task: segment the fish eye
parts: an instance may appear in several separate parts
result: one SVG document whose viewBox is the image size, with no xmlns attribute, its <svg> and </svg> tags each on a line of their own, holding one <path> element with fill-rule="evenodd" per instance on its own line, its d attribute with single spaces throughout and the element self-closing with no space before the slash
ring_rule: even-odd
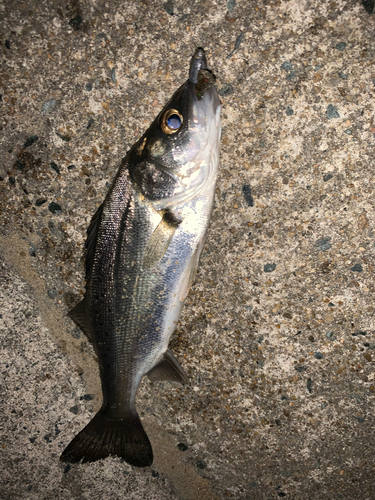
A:
<svg viewBox="0 0 375 500">
<path fill-rule="evenodd" d="M 169 135 L 174 133 L 178 131 L 182 125 L 183 119 L 182 115 L 175 109 L 168 109 L 162 116 L 160 124 L 161 128 L 164 133 Z"/>
</svg>

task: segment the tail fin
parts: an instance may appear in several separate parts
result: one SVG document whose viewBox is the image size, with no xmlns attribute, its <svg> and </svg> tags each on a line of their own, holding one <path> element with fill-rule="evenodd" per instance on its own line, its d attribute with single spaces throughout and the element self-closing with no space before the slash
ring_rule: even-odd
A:
<svg viewBox="0 0 375 500">
<path fill-rule="evenodd" d="M 151 466 L 153 459 L 153 454 L 150 442 L 136 411 L 129 412 L 127 416 L 120 420 L 109 419 L 101 409 L 84 429 L 76 436 L 66 448 L 60 458 L 61 461 L 73 463 L 81 462 L 90 462 L 105 458 L 110 455 L 118 456 L 123 458 L 130 464 L 139 467 Z"/>
</svg>

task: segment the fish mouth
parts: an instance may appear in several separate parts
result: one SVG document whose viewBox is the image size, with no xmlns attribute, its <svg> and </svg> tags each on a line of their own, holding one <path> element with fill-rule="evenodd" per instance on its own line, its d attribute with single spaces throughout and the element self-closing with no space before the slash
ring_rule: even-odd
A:
<svg viewBox="0 0 375 500">
<path fill-rule="evenodd" d="M 207 63 L 205 55 L 204 49 L 200 47 L 198 47 L 195 52 L 191 60 L 189 74 L 189 81 L 194 84 L 198 84 L 198 74 L 201 69 L 206 70 L 207 70 Z"/>
<path fill-rule="evenodd" d="M 196 49 L 196 50 L 191 60 L 190 65 L 189 74 L 189 78 L 188 82 L 191 88 L 194 88 L 194 92 L 199 101 L 201 100 L 206 92 L 213 88 L 216 80 L 216 78 L 212 72 L 207 67 L 207 61 L 205 55 L 204 49 L 200 47 Z"/>
</svg>

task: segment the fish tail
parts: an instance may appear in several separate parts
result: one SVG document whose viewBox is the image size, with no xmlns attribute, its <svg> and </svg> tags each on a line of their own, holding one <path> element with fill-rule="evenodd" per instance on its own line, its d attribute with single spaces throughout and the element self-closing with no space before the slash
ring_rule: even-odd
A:
<svg viewBox="0 0 375 500">
<path fill-rule="evenodd" d="M 153 454 L 151 444 L 141 422 L 138 414 L 135 410 L 130 412 L 122 419 L 112 419 L 107 417 L 104 410 L 102 408 L 89 423 L 70 443 L 65 449 L 60 458 L 60 461 L 74 463 L 81 462 L 92 462 L 106 457 L 112 455 L 122 457 L 130 464 L 139 467 L 151 466 L 153 459 Z"/>
</svg>

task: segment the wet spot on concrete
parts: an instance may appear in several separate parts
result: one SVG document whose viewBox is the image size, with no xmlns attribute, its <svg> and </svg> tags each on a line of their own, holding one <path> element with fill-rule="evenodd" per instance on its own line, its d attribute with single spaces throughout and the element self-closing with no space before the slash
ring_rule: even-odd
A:
<svg viewBox="0 0 375 500">
<path fill-rule="evenodd" d="M 23 146 L 25 148 L 32 146 L 34 143 L 38 141 L 39 137 L 36 135 L 32 135 L 27 138 Z"/>
<path fill-rule="evenodd" d="M 196 462 L 197 468 L 202 470 L 206 469 L 207 466 L 205 462 L 201 460 L 197 460 Z"/>
<path fill-rule="evenodd" d="M 189 447 L 185 444 L 181 442 L 182 443 L 178 443 L 177 448 L 181 451 L 186 451 L 188 448 Z"/>
</svg>

